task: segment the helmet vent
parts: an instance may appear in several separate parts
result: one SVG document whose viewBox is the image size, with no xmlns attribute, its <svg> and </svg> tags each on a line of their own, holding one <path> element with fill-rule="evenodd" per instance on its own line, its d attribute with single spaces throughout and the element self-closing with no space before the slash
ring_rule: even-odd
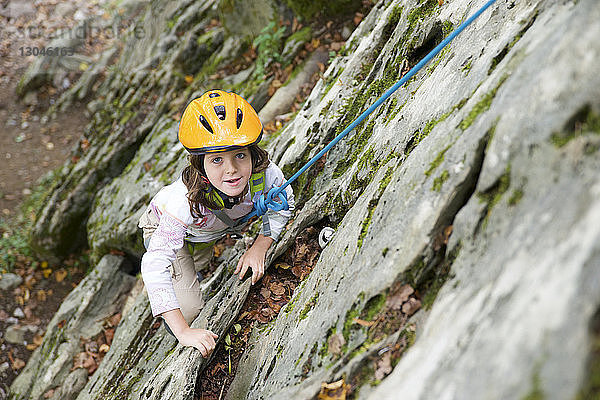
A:
<svg viewBox="0 0 600 400">
<path fill-rule="evenodd" d="M 241 125 L 243 117 L 243 113 L 241 109 L 238 108 L 237 110 L 236 121 L 237 128 L 239 129 Z"/>
<path fill-rule="evenodd" d="M 209 98 L 220 97 L 220 94 L 218 93 L 210 93 L 209 96 Z"/>
<path fill-rule="evenodd" d="M 214 107 L 215 112 L 220 120 L 225 120 L 226 116 L 225 107 L 226 106 L 220 105 Z"/>
<path fill-rule="evenodd" d="M 214 133 L 212 128 L 206 119 L 203 115 L 200 115 L 199 118 L 199 120 L 206 130 L 207 130 L 211 133 Z"/>
</svg>

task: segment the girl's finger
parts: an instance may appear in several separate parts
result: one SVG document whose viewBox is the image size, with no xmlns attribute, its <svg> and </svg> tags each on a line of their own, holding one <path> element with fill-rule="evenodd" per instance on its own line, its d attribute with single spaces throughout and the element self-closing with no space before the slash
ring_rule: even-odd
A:
<svg viewBox="0 0 600 400">
<path fill-rule="evenodd" d="M 243 279 L 244 276 L 248 268 L 248 266 L 247 265 L 243 265 L 240 272 L 239 278 L 240 280 Z"/>
<path fill-rule="evenodd" d="M 213 338 L 209 336 L 204 340 L 205 346 L 208 350 L 210 352 L 214 349 L 216 345 Z"/>
<path fill-rule="evenodd" d="M 207 356 L 207 350 L 203 343 L 200 343 L 196 348 L 201 352 L 202 356 L 206 358 Z"/>
<path fill-rule="evenodd" d="M 236 274 L 240 271 L 240 267 L 243 261 L 243 257 L 242 255 L 238 261 L 236 268 L 234 272 L 234 274 Z"/>
</svg>

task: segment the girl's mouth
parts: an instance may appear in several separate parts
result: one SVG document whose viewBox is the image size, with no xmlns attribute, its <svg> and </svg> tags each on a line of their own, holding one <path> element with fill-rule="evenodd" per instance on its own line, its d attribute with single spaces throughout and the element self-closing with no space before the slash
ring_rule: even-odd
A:
<svg viewBox="0 0 600 400">
<path fill-rule="evenodd" d="M 226 180 L 224 180 L 224 182 L 232 186 L 237 186 L 237 183 L 238 185 L 240 181 L 241 183 L 241 177 L 232 179 Z"/>
</svg>

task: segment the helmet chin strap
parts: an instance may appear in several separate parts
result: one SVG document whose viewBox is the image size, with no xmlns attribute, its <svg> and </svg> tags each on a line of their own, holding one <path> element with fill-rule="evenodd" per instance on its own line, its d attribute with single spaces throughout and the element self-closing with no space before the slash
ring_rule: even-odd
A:
<svg viewBox="0 0 600 400">
<path fill-rule="evenodd" d="M 223 202 L 225 208 L 230 209 L 234 206 L 240 203 L 243 194 L 240 195 L 235 197 L 231 196 L 230 196 L 213 186 L 213 187 L 216 192 L 221 198 Z"/>
</svg>

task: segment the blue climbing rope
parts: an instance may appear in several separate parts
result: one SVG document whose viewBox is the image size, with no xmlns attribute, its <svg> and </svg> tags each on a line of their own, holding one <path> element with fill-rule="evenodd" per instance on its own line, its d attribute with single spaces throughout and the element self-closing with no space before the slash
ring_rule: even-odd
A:
<svg viewBox="0 0 600 400">
<path fill-rule="evenodd" d="M 270 208 L 275 211 L 289 208 L 287 201 L 287 196 L 284 189 L 295 180 L 313 164 L 359 124 L 398 89 L 416 74 L 420 70 L 459 34 L 497 0 L 489 0 L 476 12 L 450 34 L 395 84 L 389 89 L 372 105 L 360 115 L 325 147 L 308 162 L 281 186 L 272 188 L 268 193 L 266 199 L 262 195 L 254 205 L 255 209 L 242 220 L 245 222 L 255 215 L 261 216 Z M 274 198 L 278 198 L 280 202 L 275 201 Z"/>
</svg>

